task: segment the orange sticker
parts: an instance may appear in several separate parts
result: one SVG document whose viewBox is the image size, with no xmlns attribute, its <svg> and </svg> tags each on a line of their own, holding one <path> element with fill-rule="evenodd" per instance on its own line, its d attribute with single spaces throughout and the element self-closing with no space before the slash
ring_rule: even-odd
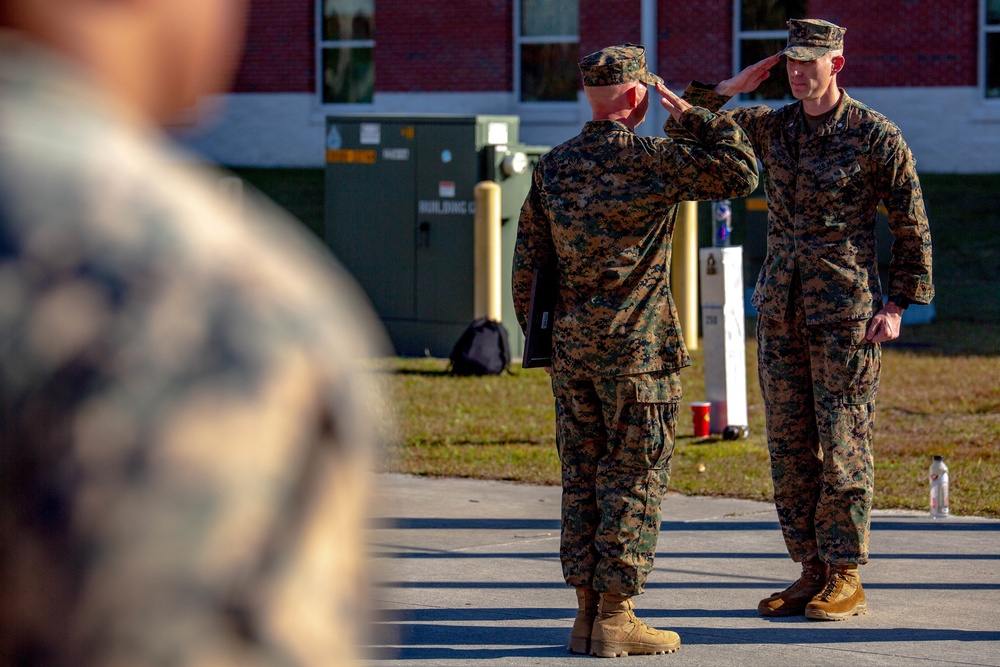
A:
<svg viewBox="0 0 1000 667">
<path fill-rule="evenodd" d="M 376 150 L 332 149 L 326 150 L 326 161 L 329 163 L 349 163 L 372 164 L 376 164 Z"/>
</svg>

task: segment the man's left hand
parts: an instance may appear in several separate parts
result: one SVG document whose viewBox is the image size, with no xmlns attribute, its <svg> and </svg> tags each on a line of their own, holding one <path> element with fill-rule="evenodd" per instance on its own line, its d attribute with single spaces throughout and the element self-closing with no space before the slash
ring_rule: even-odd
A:
<svg viewBox="0 0 1000 667">
<path fill-rule="evenodd" d="M 894 303 L 890 302 L 872 318 L 869 324 L 866 335 L 867 340 L 874 343 L 880 343 L 897 339 L 900 333 L 902 315 L 903 311 L 899 306 Z"/>
</svg>

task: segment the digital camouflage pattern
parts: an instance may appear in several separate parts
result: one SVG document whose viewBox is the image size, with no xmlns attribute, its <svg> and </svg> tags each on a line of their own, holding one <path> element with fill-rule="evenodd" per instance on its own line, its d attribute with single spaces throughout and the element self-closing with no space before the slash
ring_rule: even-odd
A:
<svg viewBox="0 0 1000 667">
<path fill-rule="evenodd" d="M 596 87 L 621 84 L 638 81 L 651 85 L 662 83 L 662 79 L 648 71 L 645 56 L 645 48 L 634 43 L 606 48 L 591 54 L 582 59 L 578 65 L 581 72 L 584 85 L 590 87 Z"/>
<path fill-rule="evenodd" d="M 809 327 L 805 323 L 801 289 L 793 288 L 790 320 L 759 319 L 757 329 L 759 380 L 765 405 L 775 504 L 789 554 L 796 563 L 816 557 L 827 563 L 866 563 L 868 559 L 869 528 L 874 489 L 872 431 L 881 363 L 880 345 L 866 341 L 866 322 L 849 321 Z"/>
<path fill-rule="evenodd" d="M 529 307 L 533 268 L 556 265 L 559 287 L 553 327 L 553 369 L 557 374 L 578 377 L 604 377 L 679 369 L 689 364 L 669 287 L 671 241 L 678 203 L 690 200 L 722 199 L 746 195 L 757 186 L 755 158 L 736 123 L 703 109 L 691 109 L 682 116 L 686 132 L 675 140 L 639 136 L 620 123 L 609 120 L 589 121 L 577 136 L 547 152 L 536 165 L 530 190 L 521 211 L 513 263 L 512 290 L 516 312 L 523 331 Z"/>
<path fill-rule="evenodd" d="M 371 480 L 366 473 L 387 416 L 366 359 L 384 350 L 373 315 L 351 282 L 281 216 L 249 204 L 240 210 L 215 192 L 219 174 L 200 169 L 152 130 L 133 128 L 69 66 L 8 33 L 0 36 L 0 664 L 47 667 L 109 665 L 353 665 L 362 630 L 364 557 L 360 544 Z"/>
<path fill-rule="evenodd" d="M 781 54 L 794 60 L 805 61 L 815 60 L 831 51 L 843 51 L 845 29 L 827 21 L 811 19 L 793 19 L 786 22 L 789 29 L 788 44 Z"/>
<path fill-rule="evenodd" d="M 678 203 L 687 200 L 718 199 L 748 194 L 757 184 L 756 162 L 741 130 L 733 122 L 703 109 L 688 109 L 681 118 L 687 132 L 675 140 L 639 136 L 618 121 L 588 121 L 579 135 L 544 155 L 533 173 L 533 182 L 521 212 L 512 275 L 515 308 L 523 330 L 526 321 L 533 268 L 555 265 L 559 285 L 555 310 L 552 379 L 557 415 L 557 434 L 563 470 L 563 514 L 562 559 L 568 584 L 593 585 L 601 591 L 630 595 L 641 591 L 652 561 L 659 529 L 659 505 L 667 486 L 680 388 L 675 372 L 689 364 L 669 287 L 671 240 Z"/>
<path fill-rule="evenodd" d="M 934 296 L 931 274 L 931 241 L 928 221 L 914 159 L 897 126 L 882 115 L 850 97 L 842 90 L 842 98 L 834 113 L 813 133 L 808 133 L 800 101 L 774 110 L 763 106 L 740 107 L 728 113 L 745 130 L 763 167 L 763 179 L 768 205 L 767 254 L 756 284 L 752 303 L 759 313 L 775 319 L 783 319 L 787 310 L 792 277 L 797 268 L 801 276 L 807 324 L 811 325 L 850 320 L 869 320 L 883 305 L 883 292 L 878 273 L 875 228 L 878 205 L 883 202 L 888 213 L 888 226 L 895 238 L 888 275 L 888 294 L 905 296 L 915 303 L 928 304 Z M 729 99 L 695 83 L 683 95 L 690 102 L 716 110 Z"/>
<path fill-rule="evenodd" d="M 661 519 L 660 505 L 670 480 L 670 464 L 674 448 L 677 405 L 682 393 L 678 372 L 668 372 L 606 378 L 578 379 L 561 376 L 553 377 L 553 389 L 556 396 L 556 436 L 562 471 L 562 524 L 560 554 L 565 580 L 569 586 L 590 586 L 599 591 L 625 595 L 640 594 L 653 563 Z"/>
<path fill-rule="evenodd" d="M 875 227 L 878 204 L 884 203 L 893 240 L 888 292 L 925 305 L 934 297 L 929 226 L 913 157 L 895 123 L 841 91 L 841 100 L 829 117 L 810 133 L 800 101 L 777 109 L 761 106 L 741 107 L 726 113 L 744 128 L 761 162 L 768 205 L 767 253 L 751 300 L 758 312 L 759 372 L 765 407 L 776 502 L 790 556 L 797 561 L 816 552 L 830 563 L 865 563 L 874 483 L 872 429 L 880 365 L 879 347 L 863 340 L 868 321 L 883 307 L 884 297 L 878 273 Z M 689 102 L 717 110 L 729 99 L 695 82 L 683 95 Z"/>
</svg>

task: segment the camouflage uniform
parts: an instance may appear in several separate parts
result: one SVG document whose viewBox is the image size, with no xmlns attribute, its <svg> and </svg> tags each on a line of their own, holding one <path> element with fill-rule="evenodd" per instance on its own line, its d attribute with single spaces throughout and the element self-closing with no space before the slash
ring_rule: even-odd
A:
<svg viewBox="0 0 1000 667">
<path fill-rule="evenodd" d="M 758 278 L 752 302 L 758 312 L 759 375 L 765 402 L 776 506 L 789 553 L 796 562 L 817 556 L 829 564 L 866 563 L 874 479 L 871 431 L 880 369 L 880 346 L 865 339 L 867 322 L 882 308 L 883 295 L 878 272 L 875 233 L 876 211 L 880 201 L 887 207 L 889 228 L 895 237 L 889 269 L 889 295 L 925 305 L 933 298 L 929 227 L 913 157 L 896 124 L 841 91 L 841 100 L 829 117 L 810 133 L 800 101 L 777 109 L 760 106 L 742 107 L 726 113 L 745 130 L 763 166 L 768 209 L 767 254 Z M 696 82 L 683 95 L 689 102 L 717 110 L 729 99 Z M 790 50 L 810 48 L 809 22 L 791 21 L 789 52 L 798 59 L 809 59 Z M 842 29 L 823 22 L 811 22 L 818 26 Z"/>
<path fill-rule="evenodd" d="M 351 663 L 357 644 L 358 580 L 368 465 L 385 416 L 377 387 L 362 365 L 383 347 L 370 310 L 344 275 L 276 213 L 248 205 L 241 211 L 216 195 L 217 174 L 199 168 L 152 130 L 130 127 L 72 66 L 9 33 L 0 35 L 0 665 L 327 665 Z"/>
<path fill-rule="evenodd" d="M 697 107 L 683 114 L 684 136 L 674 140 L 641 137 L 616 120 L 597 120 L 586 123 L 580 134 L 550 151 L 540 160 L 520 216 L 513 271 L 513 297 L 522 329 L 528 309 L 533 268 L 555 265 L 559 284 L 553 335 L 552 384 L 556 402 L 557 434 L 563 477 L 563 521 L 561 555 L 566 582 L 572 586 L 592 586 L 599 591 L 628 595 L 640 593 L 652 564 L 660 520 L 660 503 L 669 481 L 677 402 L 680 398 L 679 369 L 689 364 L 668 285 L 672 234 L 678 202 L 739 196 L 751 191 L 757 182 L 756 164 L 743 135 L 735 123 Z M 658 79 L 646 72 L 644 60 L 640 71 L 605 69 L 586 60 L 581 65 L 586 86 Z"/>
</svg>

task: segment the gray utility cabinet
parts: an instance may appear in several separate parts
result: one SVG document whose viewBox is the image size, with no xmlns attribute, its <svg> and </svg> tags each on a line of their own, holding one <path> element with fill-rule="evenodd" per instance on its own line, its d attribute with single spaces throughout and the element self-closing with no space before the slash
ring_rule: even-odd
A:
<svg viewBox="0 0 1000 667">
<path fill-rule="evenodd" d="M 532 169 L 547 148 L 518 144 L 519 119 L 515 116 L 328 116 L 326 123 L 325 238 L 330 248 L 365 290 L 399 355 L 447 357 L 463 330 L 474 319 L 474 188 L 480 181 L 493 180 L 501 186 L 502 321 L 510 334 L 512 354 L 519 359 L 524 344 L 513 308 L 510 277 L 518 214 L 530 186 Z"/>
</svg>

